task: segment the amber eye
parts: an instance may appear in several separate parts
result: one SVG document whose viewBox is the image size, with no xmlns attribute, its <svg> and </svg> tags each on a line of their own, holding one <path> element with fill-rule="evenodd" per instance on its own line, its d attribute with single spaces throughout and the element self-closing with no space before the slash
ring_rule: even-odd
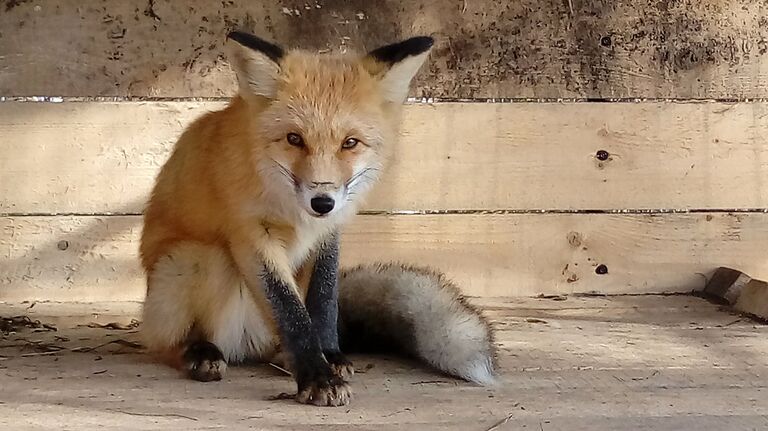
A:
<svg viewBox="0 0 768 431">
<path fill-rule="evenodd" d="M 352 149 L 356 147 L 360 141 L 358 139 L 354 138 L 347 138 L 342 145 L 342 149 Z"/>
<path fill-rule="evenodd" d="M 304 143 L 303 138 L 299 135 L 295 133 L 289 133 L 286 138 L 289 144 L 293 146 L 299 147 L 303 147 Z"/>
</svg>

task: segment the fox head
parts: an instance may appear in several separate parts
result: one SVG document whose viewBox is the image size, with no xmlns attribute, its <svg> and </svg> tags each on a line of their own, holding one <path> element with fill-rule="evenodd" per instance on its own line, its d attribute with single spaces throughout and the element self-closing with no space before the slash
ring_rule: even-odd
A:
<svg viewBox="0 0 768 431">
<path fill-rule="evenodd" d="M 316 54 L 298 50 L 289 51 L 247 33 L 234 32 L 227 35 L 230 61 L 237 75 L 240 96 L 248 106 L 248 110 L 254 168 L 268 191 L 280 196 L 281 204 L 291 206 L 314 217 L 327 217 L 352 208 L 377 180 L 396 139 L 401 107 L 407 96 L 411 81 L 425 60 L 433 44 L 431 37 L 416 37 L 376 49 L 364 55 L 343 55 Z"/>
</svg>

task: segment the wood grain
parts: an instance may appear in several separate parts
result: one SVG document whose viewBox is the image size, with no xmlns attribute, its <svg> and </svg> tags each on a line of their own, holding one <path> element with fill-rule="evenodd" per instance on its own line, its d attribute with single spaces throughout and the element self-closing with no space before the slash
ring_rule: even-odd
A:
<svg viewBox="0 0 768 431">
<path fill-rule="evenodd" d="M 764 146 L 763 132 L 768 129 L 768 105 L 761 103 L 654 103 L 586 103 L 500 104 L 466 103 L 415 104 L 406 106 L 403 131 L 392 165 L 365 208 L 373 211 L 510 209 L 521 210 L 768 208 L 768 147 Z M 155 177 L 184 127 L 202 113 L 222 108 L 225 102 L 37 103 L 0 102 L 0 212 L 17 214 L 90 213 L 140 213 Z"/>
<path fill-rule="evenodd" d="M 626 215 L 584 214 L 360 216 L 346 229 L 342 247 L 344 265 L 393 260 L 431 266 L 443 270 L 461 285 L 465 293 L 474 296 L 525 296 L 547 293 L 595 292 L 608 293 L 677 292 L 703 288 L 708 274 L 719 266 L 732 266 L 759 278 L 768 276 L 768 261 L 765 257 L 765 245 L 768 241 L 768 214 L 717 214 Z M 145 282 L 138 267 L 137 251 L 141 220 L 139 216 L 59 217 L 7 217 L 0 220 L 0 301 L 39 300 L 68 301 L 141 300 Z M 597 274 L 597 265 L 604 265 L 607 274 Z"/>
<path fill-rule="evenodd" d="M 271 401 L 268 397 L 295 389 L 290 378 L 263 364 L 230 365 L 223 383 L 195 384 L 183 378 L 177 370 L 155 362 L 135 349 L 108 343 L 118 340 L 140 341 L 135 331 L 117 331 L 86 327 L 91 323 L 127 323 L 141 315 L 136 303 L 72 303 L 0 304 L 0 316 L 28 315 L 32 320 L 57 324 L 58 332 L 36 332 L 22 327 L 3 342 L 3 389 L 0 393 L 0 424 L 9 429 L 60 430 L 64 422 L 72 429 L 133 430 L 142 429 L 306 429 L 325 431 L 487 431 L 506 418 L 510 419 L 496 430 L 595 431 L 640 430 L 667 431 L 763 430 L 768 420 L 768 404 L 764 403 L 768 327 L 719 311 L 718 306 L 693 297 L 634 296 L 602 298 L 569 298 L 565 301 L 525 298 L 487 298 L 481 305 L 496 330 L 500 386 L 482 387 L 458 381 L 395 355 L 351 355 L 358 372 L 351 383 L 355 394 L 349 407 L 333 409 L 308 408 L 289 401 Z M 40 351 L 45 345 L 63 348 L 48 355 L 24 356 L 34 352 L 32 341 Z M 98 346 L 94 351 L 76 351 Z"/>
<path fill-rule="evenodd" d="M 372 2 L 338 0 L 246 2 L 175 1 L 165 0 L 130 2 L 116 0 L 48 0 L 44 2 L 5 1 L 0 22 L 0 96 L 68 95 L 73 96 L 151 96 L 174 97 L 230 96 L 235 84 L 223 54 L 223 44 L 227 30 L 240 29 L 251 31 L 282 44 L 316 50 L 366 50 L 416 34 L 432 34 L 438 41 L 428 67 L 421 74 L 411 95 L 421 97 L 548 98 L 571 97 L 610 98 L 751 98 L 768 96 L 766 58 L 768 31 L 763 3 L 749 0 L 664 0 L 598 1 L 527 0 L 499 3 L 492 0 L 399 0 Z"/>
<path fill-rule="evenodd" d="M 458 381 L 396 356 L 351 355 L 358 371 L 351 383 L 355 394 L 349 407 L 334 409 L 307 408 L 288 401 L 271 401 L 268 397 L 294 389 L 290 378 L 263 364 L 229 365 L 225 382 L 217 384 L 193 384 L 176 370 L 156 362 L 132 348 L 110 344 L 116 340 L 140 341 L 135 331 L 117 331 L 86 327 L 90 323 L 130 322 L 141 315 L 136 303 L 39 304 L 0 303 L 0 316 L 28 315 L 33 320 L 57 324 L 58 332 L 36 332 L 22 327 L 3 343 L 3 390 L 0 394 L 0 424 L 10 429 L 60 430 L 63 422 L 73 429 L 133 430 L 138 429 L 307 429 L 325 431 L 488 431 L 507 417 L 509 421 L 494 430 L 597 431 L 636 430 L 671 431 L 763 430 L 768 419 L 768 406 L 764 401 L 768 368 L 762 359 L 768 355 L 768 327 L 723 312 L 703 299 L 687 297 L 636 296 L 601 298 L 569 298 L 565 301 L 525 298 L 487 298 L 481 305 L 496 330 L 500 386 L 487 388 Z M 63 348 L 48 355 L 30 356 L 33 340 L 40 351 L 45 345 Z M 71 351 L 98 346 L 94 351 Z"/>
</svg>

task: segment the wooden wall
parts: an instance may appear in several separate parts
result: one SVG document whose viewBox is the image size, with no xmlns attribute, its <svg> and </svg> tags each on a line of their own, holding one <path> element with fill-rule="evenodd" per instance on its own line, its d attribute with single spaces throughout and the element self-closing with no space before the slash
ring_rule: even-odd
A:
<svg viewBox="0 0 768 431">
<path fill-rule="evenodd" d="M 716 266 L 731 265 L 758 277 L 768 277 L 768 148 L 763 140 L 768 132 L 768 10 L 759 2 L 744 0 L 517 1 L 467 0 L 312 1 L 308 2 L 53 0 L 42 2 L 7 0 L 0 3 L 0 210 L 0 300 L 140 300 L 144 287 L 136 256 L 142 206 L 154 177 L 183 127 L 203 112 L 222 108 L 235 83 L 221 48 L 227 29 L 246 29 L 286 45 L 318 50 L 367 49 L 414 34 L 432 34 L 438 41 L 432 58 L 415 82 L 396 161 L 367 208 L 346 231 L 343 248 L 345 264 L 380 259 L 429 264 L 445 270 L 472 295 L 526 295 L 581 292 L 628 293 L 699 289 Z"/>
</svg>

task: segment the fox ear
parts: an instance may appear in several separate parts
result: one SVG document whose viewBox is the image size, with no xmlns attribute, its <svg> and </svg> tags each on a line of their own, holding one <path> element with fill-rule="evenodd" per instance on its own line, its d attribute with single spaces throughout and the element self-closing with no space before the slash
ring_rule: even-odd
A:
<svg viewBox="0 0 768 431">
<path fill-rule="evenodd" d="M 247 33 L 235 31 L 228 34 L 227 39 L 227 48 L 229 60 L 237 76 L 240 92 L 244 95 L 253 95 L 271 98 L 275 98 L 280 70 L 280 62 L 284 55 L 283 49 L 278 46 Z"/>
<path fill-rule="evenodd" d="M 379 78 L 384 98 L 390 102 L 403 103 L 407 97 L 411 81 L 426 59 L 433 45 L 434 41 L 433 37 L 421 36 L 411 38 L 398 43 L 383 46 L 368 53 L 364 60 L 365 67 L 374 76 Z"/>
</svg>

